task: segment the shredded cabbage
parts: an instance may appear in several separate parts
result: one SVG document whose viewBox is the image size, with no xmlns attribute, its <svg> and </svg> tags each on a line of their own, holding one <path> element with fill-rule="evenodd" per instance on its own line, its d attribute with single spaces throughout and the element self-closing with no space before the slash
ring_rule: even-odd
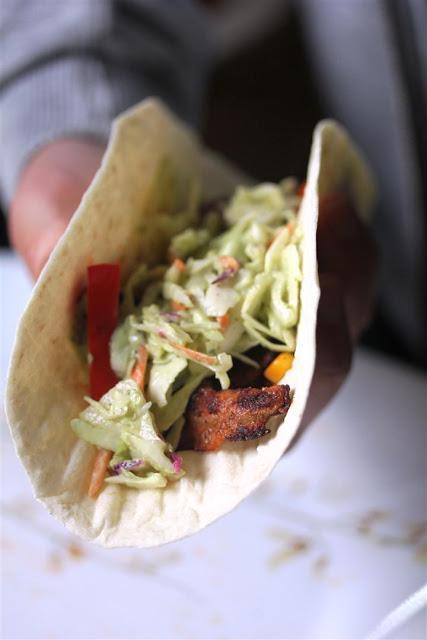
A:
<svg viewBox="0 0 427 640">
<path fill-rule="evenodd" d="M 172 239 L 170 247 L 172 255 L 182 258 L 186 258 L 195 252 L 206 244 L 210 238 L 209 230 L 205 229 L 196 229 L 190 228 L 177 235 Z"/>
<path fill-rule="evenodd" d="M 158 433 L 150 409 L 152 404 L 147 402 L 137 384 L 131 378 L 118 383 L 98 401 L 87 398 L 89 406 L 80 414 L 79 418 L 71 421 L 71 426 L 78 436 L 91 443 L 116 452 L 110 463 L 110 468 L 113 472 L 118 465 L 128 461 L 142 460 L 144 464 L 133 471 L 124 468 L 111 482 L 129 485 L 129 477 L 144 478 L 152 471 L 156 472 L 167 480 L 176 480 L 182 476 L 182 472 L 177 473 L 173 462 L 167 454 L 171 452 L 170 447 Z M 139 487 L 145 484 L 140 482 Z"/>
<path fill-rule="evenodd" d="M 294 351 L 296 341 L 296 327 L 299 315 L 300 259 L 299 245 L 301 238 L 295 223 L 299 203 L 296 180 L 288 179 L 278 185 L 267 183 L 251 188 L 238 188 L 225 210 L 225 219 L 229 226 L 222 234 L 212 237 L 209 230 L 189 228 L 174 237 L 170 245 L 170 254 L 185 259 L 184 268 L 180 268 L 174 263 L 164 272 L 159 299 L 153 305 L 142 304 L 115 333 L 111 345 L 111 360 L 115 371 L 122 376 L 130 371 L 139 343 L 144 342 L 152 362 L 148 384 L 148 394 L 154 405 L 155 418 L 160 420 L 159 431 L 167 430 L 184 411 L 190 394 L 201 374 L 191 374 L 192 352 L 216 358 L 213 363 L 204 364 L 197 358 L 198 368 L 205 376 L 215 374 L 223 389 L 229 386 L 228 372 L 232 365 L 232 354 L 235 358 L 257 344 L 276 351 Z M 238 270 L 227 270 L 222 261 L 224 256 L 233 258 L 239 266 Z M 173 387 L 175 380 L 186 373 L 186 383 L 179 393 Z M 229 314 L 228 329 L 222 331 L 219 319 Z M 139 268 L 140 277 L 147 279 L 148 271 Z"/>
<path fill-rule="evenodd" d="M 185 424 L 185 420 L 183 416 L 180 416 L 175 422 L 167 432 L 165 438 L 168 443 L 174 452 L 177 449 L 181 436 Z"/>
<path fill-rule="evenodd" d="M 130 314 L 125 320 L 114 332 L 111 338 L 110 347 L 110 356 L 111 366 L 113 370 L 119 378 L 125 378 L 129 376 L 135 360 L 137 350 L 142 340 L 142 333 L 136 329 L 132 322 L 133 318 Z"/>
<path fill-rule="evenodd" d="M 172 394 L 167 404 L 162 408 L 153 407 L 153 413 L 156 425 L 159 432 L 167 431 L 184 413 L 190 397 L 193 392 L 208 375 L 208 371 L 192 376 L 190 376 L 186 383 L 178 390 Z"/>
<path fill-rule="evenodd" d="M 113 334 L 110 346 L 112 368 L 122 380 L 98 402 L 88 399 L 89 405 L 71 425 L 77 435 L 92 443 L 115 452 L 109 468 L 121 472 L 106 479 L 108 483 L 121 483 L 135 488 L 161 486 L 178 475 L 170 455 L 178 445 L 184 423 L 183 418 L 190 396 L 204 378 L 214 375 L 224 390 L 230 385 L 228 373 L 235 358 L 254 366 L 258 365 L 244 353 L 257 344 L 278 352 L 296 350 L 296 331 L 300 310 L 301 259 L 301 233 L 296 223 L 299 201 L 296 180 L 288 179 L 277 185 L 266 183 L 251 188 L 239 187 L 225 208 L 224 216 L 227 228 L 218 235 L 219 217 L 214 211 L 202 228 L 187 227 L 183 232 L 183 220 L 195 220 L 199 191 L 192 185 L 187 211 L 166 230 L 171 239 L 168 254 L 175 259 L 171 265 L 150 268 L 140 263 L 123 288 L 122 322 Z M 143 343 L 148 353 L 147 400 L 132 380 L 127 379 L 133 368 L 138 348 Z M 167 229 L 166 217 L 162 224 Z M 166 442 L 160 434 L 166 434 Z"/>
<path fill-rule="evenodd" d="M 204 301 L 204 308 L 208 316 L 214 317 L 223 315 L 239 301 L 239 295 L 231 286 L 222 286 L 219 284 L 210 284 L 207 289 Z"/>
<path fill-rule="evenodd" d="M 187 360 L 176 355 L 171 355 L 163 361 L 152 365 L 150 372 L 148 388 L 148 395 L 151 401 L 161 408 L 167 404 L 168 394 L 177 376 L 187 367 Z"/>
<path fill-rule="evenodd" d="M 105 477 L 105 482 L 109 484 L 118 484 L 137 489 L 149 489 L 164 488 L 167 484 L 167 479 L 160 473 L 154 472 L 150 472 L 143 476 L 139 476 L 129 471 L 124 470 L 120 475 Z"/>
</svg>

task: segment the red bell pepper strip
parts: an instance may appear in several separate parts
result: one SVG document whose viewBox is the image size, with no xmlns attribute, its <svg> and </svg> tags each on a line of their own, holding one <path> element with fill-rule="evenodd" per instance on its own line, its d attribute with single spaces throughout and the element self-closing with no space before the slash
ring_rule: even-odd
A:
<svg viewBox="0 0 427 640">
<path fill-rule="evenodd" d="M 109 344 L 113 332 L 117 325 L 120 282 L 120 264 L 97 264 L 88 267 L 88 287 L 87 291 L 88 303 L 88 317 L 87 321 L 88 347 L 91 358 L 89 374 L 90 374 L 90 394 L 93 399 L 98 400 L 119 381 L 111 368 Z"/>
<path fill-rule="evenodd" d="M 88 277 L 87 300 L 88 316 L 87 323 L 88 347 L 91 358 L 89 373 L 90 379 L 90 396 L 96 400 L 100 398 L 118 382 L 110 364 L 109 343 L 113 332 L 117 325 L 120 282 L 120 264 L 96 264 L 88 267 Z M 88 495 L 94 498 L 101 489 L 112 453 L 100 448 L 95 459 L 88 491 Z"/>
</svg>

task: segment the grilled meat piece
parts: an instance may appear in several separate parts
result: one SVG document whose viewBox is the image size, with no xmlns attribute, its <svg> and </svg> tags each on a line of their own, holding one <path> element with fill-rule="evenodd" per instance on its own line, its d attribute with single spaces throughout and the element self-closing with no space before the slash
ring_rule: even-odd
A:
<svg viewBox="0 0 427 640">
<path fill-rule="evenodd" d="M 227 440 L 234 441 L 257 439 L 270 432 L 266 427 L 267 420 L 273 416 L 286 414 L 290 404 L 289 385 L 277 385 L 261 388 L 247 388 L 218 391 L 206 384 L 195 391 L 188 405 L 186 413 L 186 423 L 180 448 L 189 448 L 200 451 L 215 451 Z"/>
</svg>

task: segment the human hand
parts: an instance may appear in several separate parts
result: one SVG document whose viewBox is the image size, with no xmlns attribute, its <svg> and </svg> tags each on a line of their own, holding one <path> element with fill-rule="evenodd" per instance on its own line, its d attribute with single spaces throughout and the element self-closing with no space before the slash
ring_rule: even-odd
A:
<svg viewBox="0 0 427 640">
<path fill-rule="evenodd" d="M 94 141 L 73 139 L 63 139 L 51 143 L 43 147 L 30 159 L 21 176 L 11 205 L 9 219 L 9 230 L 11 241 L 29 268 L 33 277 L 37 278 L 54 247 L 65 230 L 72 215 L 77 208 L 82 197 L 100 164 L 105 148 L 103 144 Z"/>
<path fill-rule="evenodd" d="M 362 223 L 344 195 L 340 193 L 325 197 L 321 202 L 317 236 L 318 265 L 321 295 L 319 303 L 316 342 L 316 365 L 307 405 L 298 437 L 339 390 L 350 370 L 353 348 L 362 331 L 367 325 L 371 317 L 374 302 L 377 261 L 375 245 L 366 226 Z"/>
</svg>

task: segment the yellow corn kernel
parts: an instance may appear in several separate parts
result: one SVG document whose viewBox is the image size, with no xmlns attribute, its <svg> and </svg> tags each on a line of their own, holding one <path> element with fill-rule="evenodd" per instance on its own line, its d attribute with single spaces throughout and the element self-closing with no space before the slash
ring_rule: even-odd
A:
<svg viewBox="0 0 427 640">
<path fill-rule="evenodd" d="M 268 366 L 264 372 L 264 376 L 270 381 L 276 385 L 281 380 L 284 375 L 292 366 L 294 358 L 293 354 L 287 352 L 283 352 L 276 357 Z"/>
</svg>

